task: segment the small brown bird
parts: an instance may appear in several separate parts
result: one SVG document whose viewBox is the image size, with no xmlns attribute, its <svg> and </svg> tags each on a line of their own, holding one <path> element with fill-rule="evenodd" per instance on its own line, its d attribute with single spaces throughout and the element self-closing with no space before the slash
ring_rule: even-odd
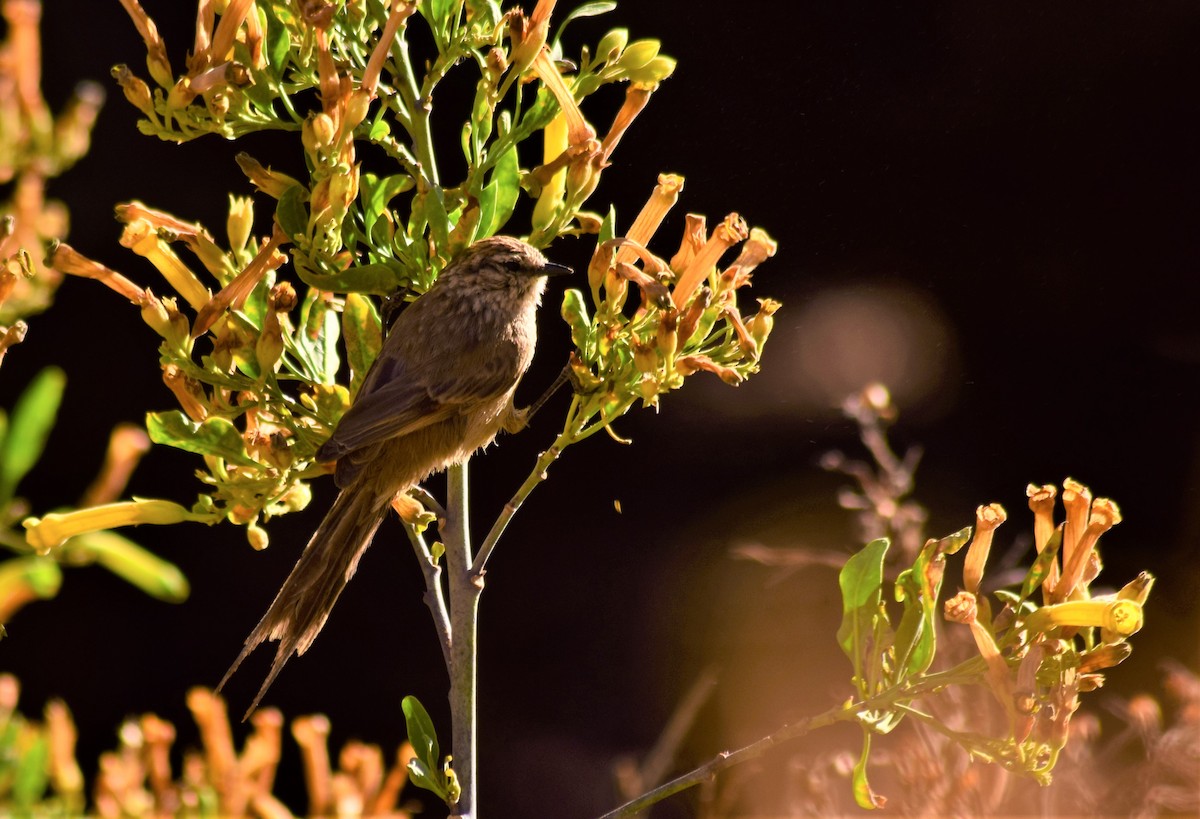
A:
<svg viewBox="0 0 1200 819">
<path fill-rule="evenodd" d="M 537 249 L 517 239 L 498 236 L 476 242 L 443 270 L 435 284 L 397 317 L 354 402 L 317 455 L 318 461 L 336 460 L 335 480 L 341 491 L 267 611 L 246 640 L 243 649 L 218 686 L 219 691 L 250 652 L 266 639 L 280 641 L 272 667 L 246 715 L 253 712 L 291 654 L 303 654 L 315 639 L 383 519 L 393 498 L 493 441 L 500 430 L 517 431 L 525 424 L 526 412 L 513 407 L 514 388 L 531 363 L 536 341 L 535 314 L 548 276 L 572 272 L 547 260 Z"/>
</svg>

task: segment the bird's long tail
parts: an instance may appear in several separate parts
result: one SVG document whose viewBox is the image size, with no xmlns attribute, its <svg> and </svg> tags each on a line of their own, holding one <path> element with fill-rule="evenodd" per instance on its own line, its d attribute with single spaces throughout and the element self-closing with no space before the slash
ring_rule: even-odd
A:
<svg viewBox="0 0 1200 819">
<path fill-rule="evenodd" d="M 267 690 L 292 654 L 304 654 L 321 630 L 340 593 L 354 573 L 361 555 L 365 552 L 385 515 L 390 498 L 382 498 L 363 487 L 352 486 L 341 492 L 305 549 L 266 613 L 246 640 L 242 650 L 217 687 L 218 692 L 251 652 L 265 640 L 279 640 L 272 667 L 246 714 L 246 718 L 256 709 Z"/>
</svg>

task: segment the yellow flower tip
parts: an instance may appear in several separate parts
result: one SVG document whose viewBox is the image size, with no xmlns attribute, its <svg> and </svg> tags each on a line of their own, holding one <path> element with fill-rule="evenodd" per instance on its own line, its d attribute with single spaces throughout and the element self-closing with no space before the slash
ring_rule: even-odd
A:
<svg viewBox="0 0 1200 819">
<path fill-rule="evenodd" d="M 969 624 L 977 618 L 977 601 L 975 595 L 967 591 L 961 591 L 944 602 L 944 616 L 947 621 L 963 624 Z"/>
<path fill-rule="evenodd" d="M 1129 599 L 1141 604 L 1145 603 L 1155 582 L 1155 577 L 1148 572 L 1143 571 L 1136 578 L 1121 589 L 1117 594 L 1117 599 Z"/>
<path fill-rule="evenodd" d="M 1026 493 L 1029 500 L 1029 508 L 1036 512 L 1043 508 L 1048 507 L 1052 509 L 1057 493 L 1057 488 L 1052 485 L 1044 485 L 1040 486 L 1030 483 L 1026 488 Z"/>
<path fill-rule="evenodd" d="M 1115 502 L 1107 498 L 1096 498 L 1091 505 L 1091 512 L 1088 523 L 1089 529 L 1098 528 L 1101 532 L 1106 531 L 1122 521 L 1119 508 Z"/>
<path fill-rule="evenodd" d="M 1000 504 L 996 503 L 992 503 L 985 506 L 978 507 L 976 513 L 976 534 L 985 530 L 993 530 L 1006 521 L 1006 512 Z"/>
<path fill-rule="evenodd" d="M 1090 504 L 1092 500 L 1092 494 L 1089 488 L 1081 483 L 1069 477 L 1063 481 L 1063 501 L 1065 506 L 1076 505 L 1083 503 Z"/>
</svg>

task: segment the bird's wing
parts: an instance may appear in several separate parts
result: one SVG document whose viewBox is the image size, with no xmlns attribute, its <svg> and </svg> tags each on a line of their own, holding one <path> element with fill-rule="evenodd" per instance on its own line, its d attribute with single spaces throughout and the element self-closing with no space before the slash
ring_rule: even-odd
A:
<svg viewBox="0 0 1200 819">
<path fill-rule="evenodd" d="M 351 408 L 345 413 L 332 436 L 317 452 L 318 461 L 332 460 L 401 435 L 405 435 L 459 414 L 465 414 L 503 395 L 513 387 L 520 374 L 517 354 L 513 342 L 507 340 L 487 345 L 481 344 L 439 367 L 426 367 L 418 374 L 394 362 L 382 361 L 380 374 L 371 373 Z"/>
</svg>

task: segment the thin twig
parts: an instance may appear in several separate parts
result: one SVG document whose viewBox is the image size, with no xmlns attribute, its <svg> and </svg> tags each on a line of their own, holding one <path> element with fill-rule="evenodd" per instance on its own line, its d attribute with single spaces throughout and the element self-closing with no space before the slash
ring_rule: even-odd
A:
<svg viewBox="0 0 1200 819">
<path fill-rule="evenodd" d="M 423 598 L 433 617 L 435 629 L 441 646 L 445 665 L 449 669 L 452 661 L 451 654 L 452 631 L 450 618 L 445 599 L 445 594 L 441 584 L 442 567 L 433 560 L 432 554 L 422 534 L 412 526 L 405 523 L 404 527 L 415 550 L 418 562 L 424 575 L 426 590 Z"/>
<path fill-rule="evenodd" d="M 712 779 L 722 770 L 759 757 L 772 748 L 784 742 L 804 736 L 812 730 L 845 721 L 857 721 L 859 714 L 904 707 L 907 713 L 917 713 L 906 704 L 927 694 L 934 693 L 950 684 L 967 682 L 972 677 L 977 678 L 987 670 L 980 658 L 975 657 L 945 671 L 924 675 L 888 689 L 872 697 L 832 708 L 816 716 L 786 725 L 738 750 L 722 752 L 709 762 L 658 787 L 600 817 L 600 819 L 616 819 L 636 814 L 672 795 Z"/>
</svg>

